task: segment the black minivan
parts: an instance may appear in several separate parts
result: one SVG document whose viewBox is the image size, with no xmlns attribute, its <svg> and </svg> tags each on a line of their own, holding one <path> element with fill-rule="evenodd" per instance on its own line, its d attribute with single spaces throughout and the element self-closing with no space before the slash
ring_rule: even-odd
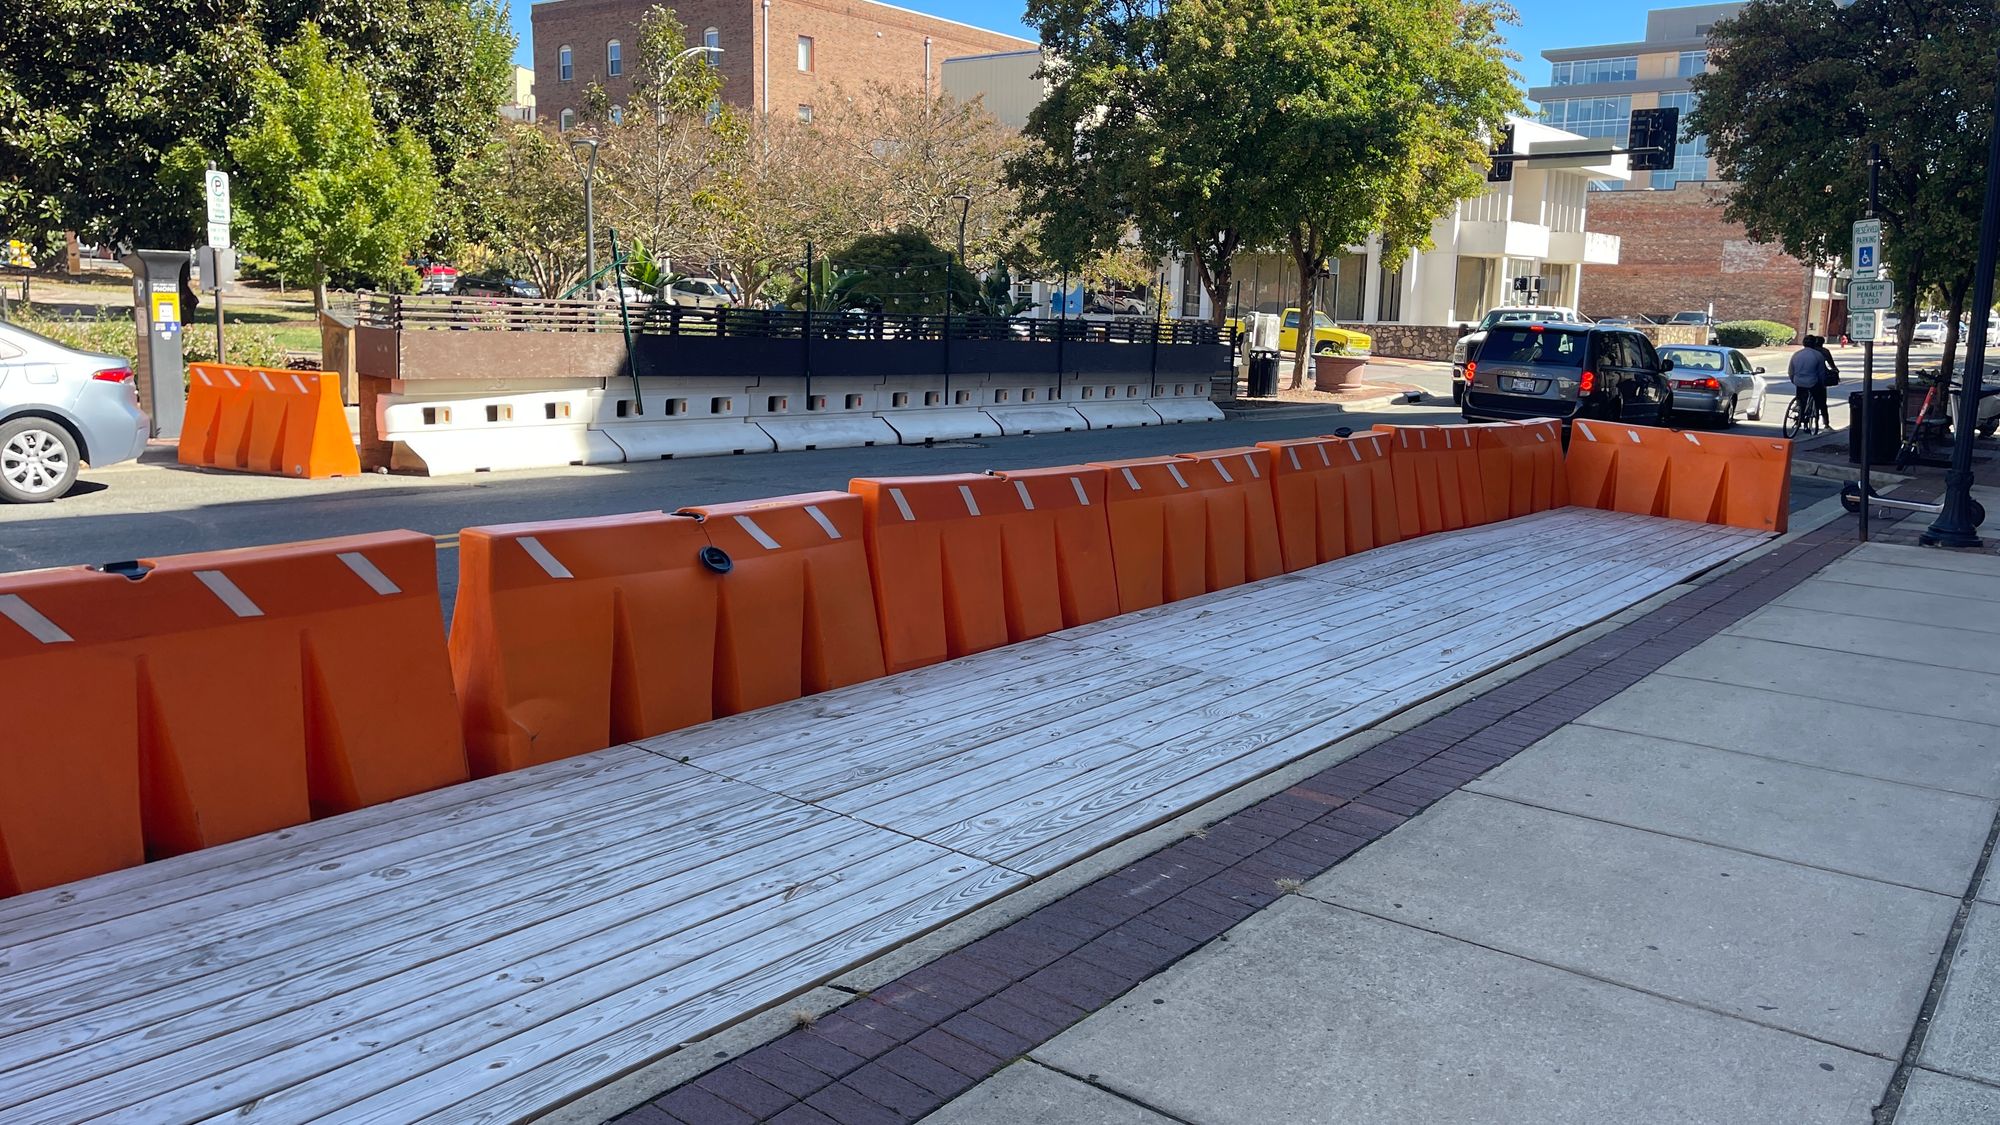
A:
<svg viewBox="0 0 2000 1125">
<path fill-rule="evenodd" d="M 1664 374 L 1672 368 L 1643 333 L 1623 328 L 1566 323 L 1501 324 L 1491 329 L 1467 368 L 1467 389 L 1462 412 L 1468 421 L 1556 418 L 1586 418 L 1670 425 L 1671 386 Z"/>
</svg>

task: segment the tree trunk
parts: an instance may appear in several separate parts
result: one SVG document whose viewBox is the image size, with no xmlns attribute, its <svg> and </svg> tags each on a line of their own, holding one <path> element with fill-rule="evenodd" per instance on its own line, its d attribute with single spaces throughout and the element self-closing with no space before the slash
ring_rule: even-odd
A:
<svg viewBox="0 0 2000 1125">
<path fill-rule="evenodd" d="M 1322 256 L 1317 235 L 1312 230 L 1295 227 L 1289 236 L 1291 249 L 1299 272 L 1299 316 L 1292 357 L 1292 377 L 1288 389 L 1296 390 L 1303 387 L 1307 362 L 1313 350 L 1316 307 L 1316 289 Z"/>
<path fill-rule="evenodd" d="M 314 307 L 316 314 L 325 311 L 327 307 L 327 283 L 323 274 L 315 278 L 313 291 Z"/>
<path fill-rule="evenodd" d="M 1932 417 L 1943 418 L 1948 412 L 1947 402 L 1949 389 L 1955 382 L 1956 355 L 1959 342 L 1960 320 L 1964 313 L 1971 280 L 1970 275 L 1964 275 L 1948 286 L 1948 317 L 1942 355 L 1939 368 L 1939 390 L 1932 407 Z"/>
</svg>

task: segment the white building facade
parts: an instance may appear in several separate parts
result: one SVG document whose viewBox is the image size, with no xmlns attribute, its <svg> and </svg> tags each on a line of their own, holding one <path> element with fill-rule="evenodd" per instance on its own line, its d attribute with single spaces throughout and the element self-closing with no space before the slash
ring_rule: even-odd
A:
<svg viewBox="0 0 2000 1125">
<path fill-rule="evenodd" d="M 1576 155 L 1545 164 L 1517 163 L 1511 181 L 1497 182 L 1432 225 L 1432 248 L 1397 262 L 1385 262 L 1379 240 L 1348 248 L 1331 262 L 1331 276 L 1322 282 L 1318 305 L 1341 323 L 1439 325 L 1475 322 L 1494 306 L 1531 303 L 1589 309 L 1584 267 L 1618 263 L 1619 239 L 1587 230 L 1590 183 L 1627 178 L 1626 158 Z M 1229 310 L 1274 312 L 1298 304 L 1297 270 L 1287 254 L 1242 254 L 1234 261 Z M 1552 155 L 1604 150 L 1607 143 L 1522 120 L 1516 122 L 1515 153 Z M 1212 309 L 1210 299 L 1196 282 L 1191 262 L 1181 262 L 1174 311 L 1179 316 L 1206 317 Z"/>
</svg>

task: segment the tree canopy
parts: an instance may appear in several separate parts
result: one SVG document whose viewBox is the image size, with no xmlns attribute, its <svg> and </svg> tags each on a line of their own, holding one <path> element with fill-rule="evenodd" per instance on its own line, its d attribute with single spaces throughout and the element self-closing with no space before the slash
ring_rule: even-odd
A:
<svg viewBox="0 0 2000 1125">
<path fill-rule="evenodd" d="M 406 125 L 426 145 L 435 175 L 445 180 L 490 137 L 515 43 L 498 0 L 12 0 L 0 44 L 0 230 L 53 233 L 70 228 L 88 237 L 179 247 L 197 242 L 203 226 L 198 181 L 185 178 L 210 160 L 228 166 L 227 137 L 253 110 L 253 76 L 310 25 L 324 38 L 329 55 L 357 69 L 369 89 L 378 121 L 390 133 Z M 440 247 L 475 229 L 478 220 L 447 200 L 423 234 Z"/>
<path fill-rule="evenodd" d="M 1884 261 L 1897 284 L 1903 312 L 1897 355 L 1898 382 L 1905 381 L 1918 302 L 1927 290 L 1959 305 L 1970 282 L 1991 117 L 1994 56 L 2000 34 L 1991 0 L 1857 0 L 1846 7 L 1831 0 L 1755 0 L 1713 30 L 1712 71 L 1693 80 L 1701 101 L 1684 126 L 1689 134 L 1706 134 L 1722 178 L 1736 183 L 1726 213 L 1759 240 L 1776 242 L 1797 258 L 1822 266 L 1846 256 L 1849 225 L 1866 211 L 1868 145 L 1880 145 L 1879 216 L 1885 222 Z"/>
<path fill-rule="evenodd" d="M 387 133 L 376 120 L 364 76 L 332 58 L 319 34 L 310 24 L 299 38 L 253 75 L 253 115 L 227 142 L 236 169 L 237 214 L 245 247 L 277 263 L 287 274 L 310 281 L 319 307 L 324 307 L 326 279 L 335 271 L 409 280 L 405 257 L 430 226 L 438 187 L 431 152 L 409 124 Z"/>
</svg>

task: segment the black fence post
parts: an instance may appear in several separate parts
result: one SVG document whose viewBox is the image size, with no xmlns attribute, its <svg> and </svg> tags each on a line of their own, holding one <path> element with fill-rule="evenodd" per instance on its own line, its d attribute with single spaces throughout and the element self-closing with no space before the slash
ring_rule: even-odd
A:
<svg viewBox="0 0 2000 1125">
<path fill-rule="evenodd" d="M 815 303 L 816 279 L 813 242 L 807 241 L 806 246 L 805 262 L 806 282 L 805 307 L 801 329 L 801 364 L 804 381 L 804 406 L 810 412 L 812 401 L 811 342 L 812 320 Z"/>
</svg>

